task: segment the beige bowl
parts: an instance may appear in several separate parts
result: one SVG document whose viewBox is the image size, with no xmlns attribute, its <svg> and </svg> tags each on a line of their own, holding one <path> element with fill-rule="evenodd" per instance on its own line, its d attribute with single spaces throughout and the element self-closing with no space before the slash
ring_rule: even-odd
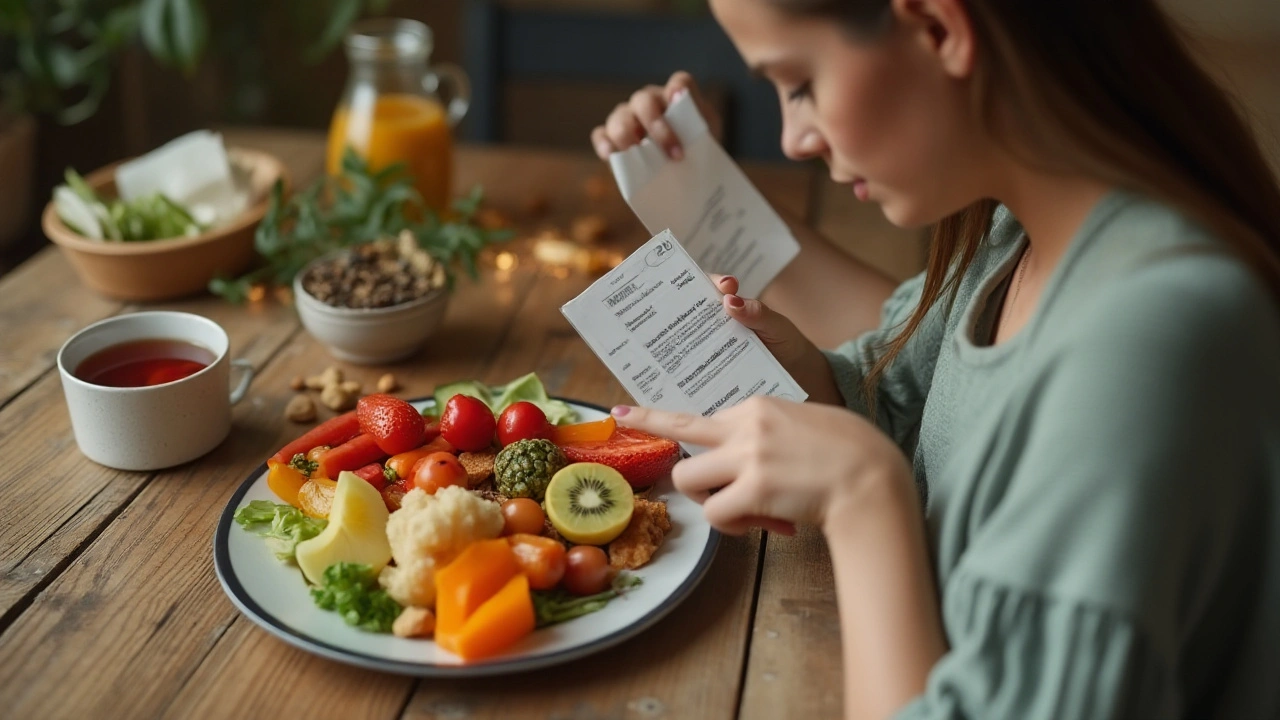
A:
<svg viewBox="0 0 1280 720">
<path fill-rule="evenodd" d="M 104 242 L 83 237 L 66 226 L 58 215 L 51 201 L 42 214 L 42 228 L 47 237 L 58 245 L 84 283 L 102 294 L 128 301 L 156 301 L 186 296 L 204 291 L 211 279 L 218 275 L 235 276 L 246 270 L 255 261 L 254 234 L 268 207 L 271 187 L 277 179 L 290 180 L 282 162 L 267 153 L 240 148 L 228 148 L 228 154 L 235 165 L 248 170 L 252 204 L 240 217 L 228 224 L 195 237 L 133 242 Z M 89 174 L 85 180 L 95 191 L 105 196 L 115 195 L 114 173 L 118 162 Z"/>
<path fill-rule="evenodd" d="M 303 326 L 337 359 L 357 364 L 374 365 L 392 363 L 412 356 L 422 349 L 441 324 L 447 310 L 450 293 L 444 287 L 416 300 L 383 308 L 365 309 L 340 308 L 326 304 L 304 290 L 302 280 L 311 267 L 332 256 L 326 256 L 311 262 L 298 273 L 293 281 L 294 303 Z"/>
</svg>

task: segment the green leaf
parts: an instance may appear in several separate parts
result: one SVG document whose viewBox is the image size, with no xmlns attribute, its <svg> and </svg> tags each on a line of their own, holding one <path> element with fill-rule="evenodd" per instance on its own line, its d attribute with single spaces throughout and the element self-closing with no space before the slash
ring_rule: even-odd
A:
<svg viewBox="0 0 1280 720">
<path fill-rule="evenodd" d="M 174 57 L 174 52 L 169 34 L 166 30 L 169 0 L 142 0 L 139 10 L 139 27 L 144 45 L 153 57 L 158 61 L 165 64 L 172 64 Z"/>
<path fill-rule="evenodd" d="M 194 72 L 207 41 L 208 29 L 203 7 L 195 0 L 168 0 L 168 15 L 171 39 L 170 44 L 173 60 L 187 74 Z"/>
<path fill-rule="evenodd" d="M 236 511 L 233 519 L 245 529 L 266 539 L 270 548 L 282 562 L 294 562 L 296 545 L 317 535 L 327 526 L 327 521 L 308 517 L 297 508 L 264 500 L 255 500 Z"/>
<path fill-rule="evenodd" d="M 360 15 L 362 8 L 362 0 L 335 0 L 329 14 L 329 20 L 320 36 L 305 52 L 305 57 L 308 62 L 317 62 L 342 41 L 349 27 Z"/>
</svg>

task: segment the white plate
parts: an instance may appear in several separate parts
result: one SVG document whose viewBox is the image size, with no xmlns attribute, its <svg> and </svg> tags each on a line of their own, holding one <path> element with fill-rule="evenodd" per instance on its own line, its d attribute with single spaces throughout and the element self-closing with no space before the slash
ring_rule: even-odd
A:
<svg viewBox="0 0 1280 720">
<path fill-rule="evenodd" d="M 569 661 L 615 645 L 652 626 L 692 592 L 708 569 L 719 541 L 719 534 L 707 524 L 698 505 L 672 489 L 669 479 L 658 484 L 653 495 L 666 500 L 673 528 L 650 563 L 636 572 L 644 582 L 611 602 L 601 611 L 534 632 L 499 657 L 468 664 L 429 640 L 399 638 L 389 635 L 368 633 L 346 625 L 337 614 L 319 609 L 311 600 L 307 583 L 296 566 L 280 564 L 260 537 L 241 528 L 233 520 L 234 512 L 254 499 L 280 502 L 267 486 L 265 463 L 251 474 L 233 496 L 221 516 L 214 539 L 215 568 L 224 591 L 241 612 L 264 629 L 296 647 L 338 661 L 382 671 L 428 677 L 484 676 L 523 671 Z M 569 400 L 582 421 L 601 419 L 607 414 L 603 408 Z M 413 402 L 419 409 L 431 403 L 430 399 Z"/>
</svg>

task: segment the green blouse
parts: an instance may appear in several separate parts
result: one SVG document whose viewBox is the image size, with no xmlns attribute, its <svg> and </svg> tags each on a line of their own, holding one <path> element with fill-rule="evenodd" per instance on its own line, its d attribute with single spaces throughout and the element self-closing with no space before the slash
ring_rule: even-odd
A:
<svg viewBox="0 0 1280 720">
<path fill-rule="evenodd" d="M 939 302 L 877 388 L 877 421 L 911 456 L 925 511 L 950 652 L 933 669 L 925 693 L 901 711 L 900 718 L 1274 718 L 1280 716 L 1280 310 L 1262 282 L 1200 227 L 1166 207 L 1119 192 L 1102 199 L 1079 231 L 1044 292 L 1034 316 L 1016 336 L 993 347 L 990 329 L 1026 237 L 1014 218 L 1003 209 L 951 307 Z M 862 380 L 880 346 L 918 305 L 923 282 L 920 276 L 903 284 L 885 304 L 881 327 L 826 354 L 848 405 L 865 415 Z"/>
</svg>

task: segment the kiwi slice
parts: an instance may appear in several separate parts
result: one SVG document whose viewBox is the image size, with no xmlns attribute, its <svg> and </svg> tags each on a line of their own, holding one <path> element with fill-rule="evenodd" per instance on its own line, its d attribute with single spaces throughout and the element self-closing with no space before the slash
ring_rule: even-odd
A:
<svg viewBox="0 0 1280 720">
<path fill-rule="evenodd" d="M 554 474 L 546 490 L 544 506 L 549 521 L 564 538 L 577 544 L 602 545 L 611 541 L 623 532 L 629 523 L 634 509 L 633 491 L 622 475 L 611 467 L 597 463 L 575 463 L 566 466 Z"/>
</svg>

